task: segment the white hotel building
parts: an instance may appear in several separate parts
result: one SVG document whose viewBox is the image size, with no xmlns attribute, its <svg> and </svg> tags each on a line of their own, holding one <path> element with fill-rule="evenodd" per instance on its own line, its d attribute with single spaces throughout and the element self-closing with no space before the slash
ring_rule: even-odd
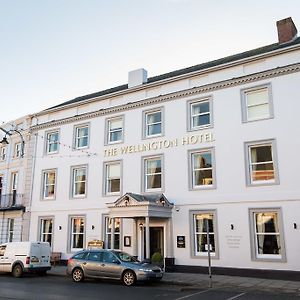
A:
<svg viewBox="0 0 300 300">
<path fill-rule="evenodd" d="M 149 258 L 158 250 L 166 260 L 166 266 L 174 265 L 177 270 L 206 268 L 208 248 L 205 223 L 208 219 L 212 265 L 217 270 L 262 270 L 300 271 L 300 183 L 297 174 L 300 167 L 300 148 L 299 127 L 300 40 L 292 19 L 277 21 L 279 42 L 232 56 L 150 78 L 143 69 L 130 72 L 128 84 L 77 98 L 33 115 L 32 138 L 34 144 L 33 183 L 31 210 L 30 240 L 50 240 L 53 251 L 62 253 L 62 259 L 67 259 L 75 252 L 88 246 L 89 241 L 102 240 L 107 248 L 121 249 L 141 258 Z"/>
</svg>

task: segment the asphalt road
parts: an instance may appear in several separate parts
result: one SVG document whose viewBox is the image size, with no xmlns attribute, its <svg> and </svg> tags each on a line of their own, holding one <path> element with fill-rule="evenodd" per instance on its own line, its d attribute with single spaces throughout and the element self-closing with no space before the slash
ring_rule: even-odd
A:
<svg viewBox="0 0 300 300">
<path fill-rule="evenodd" d="M 149 299 L 156 300 L 199 300 L 203 299 L 214 300 L 270 300 L 285 300 L 300 299 L 298 295 L 277 294 L 234 291 L 234 290 L 227 291 L 212 289 L 203 289 L 196 290 L 186 289 L 180 286 L 167 286 L 159 283 L 147 284 L 139 284 L 133 287 L 126 287 L 118 282 L 111 282 L 95 280 L 88 280 L 82 283 L 74 283 L 71 279 L 66 277 L 50 276 L 39 277 L 37 276 L 28 276 L 18 279 L 13 278 L 8 275 L 0 275 L 0 299 L 14 299 L 31 300 L 40 299 L 44 300 L 69 299 L 89 299 L 130 300 L 145 300 Z"/>
</svg>

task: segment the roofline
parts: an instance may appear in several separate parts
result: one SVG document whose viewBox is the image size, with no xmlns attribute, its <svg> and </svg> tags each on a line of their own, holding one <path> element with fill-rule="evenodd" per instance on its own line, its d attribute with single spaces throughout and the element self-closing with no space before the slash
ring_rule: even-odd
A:
<svg viewBox="0 0 300 300">
<path fill-rule="evenodd" d="M 126 88 L 119 91 L 114 92 L 98 96 L 96 96 L 83 100 L 72 103 L 66 104 L 59 104 L 53 107 L 34 114 L 30 115 L 32 117 L 36 117 L 55 112 L 75 107 L 80 105 L 84 105 L 98 101 L 124 95 L 127 94 L 140 91 L 148 88 L 152 88 L 163 84 L 170 83 L 187 78 L 198 76 L 232 67 L 262 59 L 298 50 L 300 49 L 300 37 L 299 42 L 286 47 L 273 50 L 260 54 L 240 59 L 234 60 L 229 62 L 206 68 L 167 78 L 143 84 L 143 85 L 131 88 Z M 233 56 L 249 52 L 244 52 L 232 55 Z M 115 87 L 116 88 L 126 86 L 126 84 Z M 151 78 L 159 77 L 165 75 L 163 74 Z M 216 61 L 214 60 L 204 63 L 204 64 Z M 89 95 L 79 96 L 78 98 L 87 96 Z M 177 72 L 173 71 L 166 74 Z M 250 51 L 254 51 L 255 49 L 249 50 Z M 92 95 L 98 92 L 90 94 Z M 226 57 L 222 59 L 226 59 Z"/>
</svg>

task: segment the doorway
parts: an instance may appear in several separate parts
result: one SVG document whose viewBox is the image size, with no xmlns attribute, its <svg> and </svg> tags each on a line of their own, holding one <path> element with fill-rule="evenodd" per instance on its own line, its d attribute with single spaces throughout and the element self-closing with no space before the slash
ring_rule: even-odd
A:
<svg viewBox="0 0 300 300">
<path fill-rule="evenodd" d="M 155 252 L 159 252 L 164 258 L 164 227 L 160 226 L 162 227 L 150 227 L 150 259 Z M 144 232 L 144 257 L 146 257 L 146 246 L 145 229 Z"/>
</svg>

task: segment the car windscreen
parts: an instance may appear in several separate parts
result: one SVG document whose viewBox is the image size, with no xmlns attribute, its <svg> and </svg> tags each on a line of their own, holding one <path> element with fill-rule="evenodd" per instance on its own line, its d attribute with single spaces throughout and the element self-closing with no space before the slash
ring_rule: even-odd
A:
<svg viewBox="0 0 300 300">
<path fill-rule="evenodd" d="M 136 256 L 131 256 L 130 254 L 123 252 L 122 252 L 117 251 L 113 253 L 122 261 L 125 262 L 139 262 L 139 261 Z"/>
</svg>

